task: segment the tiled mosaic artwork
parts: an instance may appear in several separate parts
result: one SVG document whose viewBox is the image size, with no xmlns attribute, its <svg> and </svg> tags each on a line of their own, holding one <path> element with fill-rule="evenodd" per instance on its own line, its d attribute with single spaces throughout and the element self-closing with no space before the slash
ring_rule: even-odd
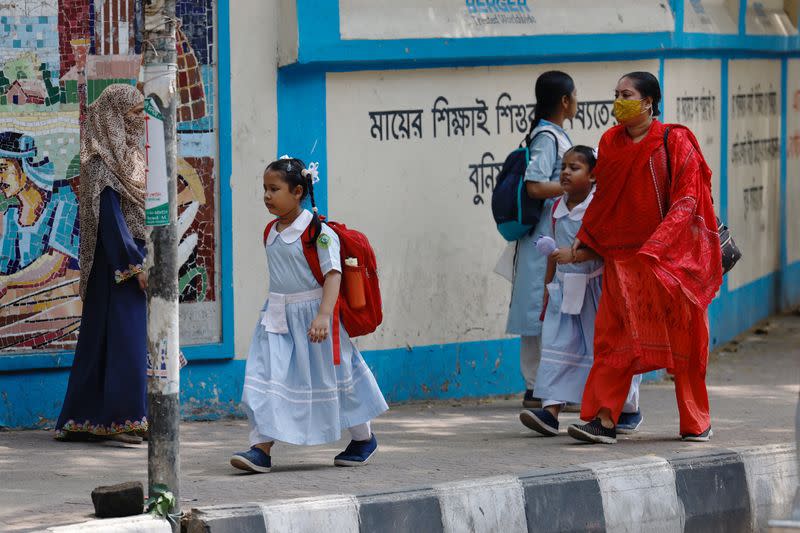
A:
<svg viewBox="0 0 800 533">
<path fill-rule="evenodd" d="M 189 256 L 183 260 L 179 275 L 180 302 L 210 301 L 214 299 L 216 266 L 215 261 L 216 240 L 215 235 L 215 196 L 207 192 L 215 190 L 214 168 L 215 162 L 213 158 L 182 158 L 179 162 L 178 192 L 179 196 L 179 219 L 191 224 L 181 238 L 181 245 Z"/>
<path fill-rule="evenodd" d="M 145 9 L 140 0 L 25 0 L 0 5 L 0 253 L 0 353 L 74 349 L 80 322 L 81 304 L 78 294 L 78 202 L 80 109 L 94 101 L 110 83 L 136 83 L 141 65 L 142 25 Z M 179 34 L 179 174 L 180 226 L 184 231 L 179 252 L 184 261 L 178 276 L 183 307 L 218 302 L 216 148 L 214 105 L 213 0 L 178 0 Z M 218 325 L 209 324 L 207 342 L 218 340 Z"/>
</svg>

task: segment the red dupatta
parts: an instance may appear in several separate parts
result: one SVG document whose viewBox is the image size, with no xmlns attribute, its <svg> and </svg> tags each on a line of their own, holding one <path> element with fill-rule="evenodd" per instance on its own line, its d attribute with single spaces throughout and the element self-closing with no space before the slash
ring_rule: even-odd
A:
<svg viewBox="0 0 800 533">
<path fill-rule="evenodd" d="M 714 297 L 722 282 L 721 254 L 711 194 L 711 172 L 691 131 L 680 125 L 670 125 L 669 150 L 672 176 L 657 181 L 658 170 L 653 167 L 654 153 L 662 147 L 665 125 L 654 120 L 649 132 L 639 143 L 633 143 L 622 125 L 615 126 L 605 133 L 600 141 L 598 162 L 594 172 L 598 183 L 594 198 L 584 216 L 578 238 L 603 256 L 609 258 L 629 256 L 634 254 L 648 265 L 662 285 L 674 296 L 682 292 L 694 305 L 705 309 Z M 659 191 L 658 181 L 668 183 L 668 191 Z M 652 202 L 654 188 L 663 209 Z"/>
</svg>

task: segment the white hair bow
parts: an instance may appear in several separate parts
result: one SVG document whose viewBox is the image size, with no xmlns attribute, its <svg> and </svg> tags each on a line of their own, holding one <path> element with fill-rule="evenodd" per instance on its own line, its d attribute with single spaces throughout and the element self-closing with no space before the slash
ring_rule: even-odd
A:
<svg viewBox="0 0 800 533">
<path fill-rule="evenodd" d="M 316 162 L 312 162 L 308 164 L 308 168 L 302 171 L 302 175 L 305 177 L 310 177 L 312 185 L 316 185 L 315 184 L 320 181 L 318 168 L 320 163 Z"/>
</svg>

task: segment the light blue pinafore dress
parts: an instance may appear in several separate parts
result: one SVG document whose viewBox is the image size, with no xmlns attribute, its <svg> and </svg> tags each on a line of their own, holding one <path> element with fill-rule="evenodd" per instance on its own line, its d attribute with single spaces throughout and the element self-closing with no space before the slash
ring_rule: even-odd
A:
<svg viewBox="0 0 800 533">
<path fill-rule="evenodd" d="M 252 339 L 247 362 L 242 402 L 251 426 L 251 445 L 271 439 L 299 445 L 316 445 L 340 440 L 342 430 L 368 422 L 388 409 L 387 405 L 372 373 L 342 326 L 340 332 L 341 362 L 335 366 L 331 336 L 321 343 L 311 343 L 307 334 L 321 304 L 322 289 L 315 279 L 303 251 L 301 235 L 311 222 L 311 212 L 305 211 L 291 226 L 278 233 L 274 226 L 267 238 L 266 247 L 269 269 L 270 295 L 260 314 Z M 333 270 L 341 271 L 339 237 L 328 227 L 323 224 L 324 244 L 316 243 L 323 275 Z"/>
<path fill-rule="evenodd" d="M 542 335 L 542 356 L 536 379 L 534 393 L 545 401 L 580 403 L 584 387 L 593 362 L 594 325 L 601 294 L 603 261 L 595 260 L 557 266 L 555 277 L 548 286 L 549 300 L 544 319 Z M 556 203 L 555 208 L 550 210 L 545 235 L 552 236 L 558 248 L 571 247 L 580 228 L 583 216 L 594 194 L 590 194 L 586 200 L 568 211 L 565 195 Z"/>
</svg>

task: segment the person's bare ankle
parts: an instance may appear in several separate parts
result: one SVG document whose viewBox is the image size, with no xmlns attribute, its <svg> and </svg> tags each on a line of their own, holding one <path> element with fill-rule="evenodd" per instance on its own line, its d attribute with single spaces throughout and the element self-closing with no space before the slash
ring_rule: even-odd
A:
<svg viewBox="0 0 800 533">
<path fill-rule="evenodd" d="M 261 443 L 254 445 L 257 448 L 261 450 L 268 455 L 270 455 L 270 453 L 271 449 L 274 444 L 274 441 L 271 442 Z"/>
<path fill-rule="evenodd" d="M 558 405 L 551 405 L 544 408 L 547 411 L 555 418 L 558 419 L 562 406 L 561 404 L 556 404 Z"/>
<path fill-rule="evenodd" d="M 597 416 L 600 420 L 602 426 L 607 429 L 611 429 L 615 427 L 615 423 L 611 417 L 610 411 L 606 409 L 602 409 L 598 412 Z"/>
</svg>

